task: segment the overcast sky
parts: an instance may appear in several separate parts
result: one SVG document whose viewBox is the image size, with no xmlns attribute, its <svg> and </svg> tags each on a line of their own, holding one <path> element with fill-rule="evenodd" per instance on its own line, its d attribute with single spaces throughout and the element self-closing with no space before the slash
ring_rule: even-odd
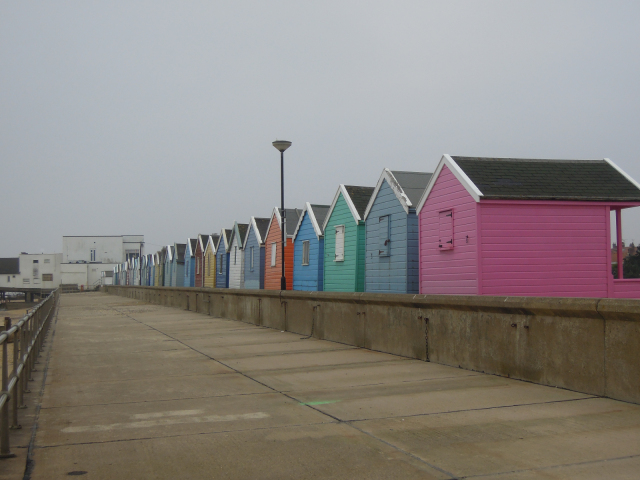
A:
<svg viewBox="0 0 640 480">
<path fill-rule="evenodd" d="M 285 155 L 286 206 L 302 207 L 306 201 L 330 204 L 339 183 L 374 186 L 383 168 L 432 172 L 443 153 L 473 156 L 588 159 L 609 157 L 636 179 L 640 179 L 640 78 L 640 1 L 401 1 L 139 2 L 121 2 L 1 2 L 0 13 L 0 256 L 61 251 L 63 235 L 145 234 L 147 252 L 194 235 L 232 227 L 234 220 L 247 223 L 251 215 L 267 217 L 279 200 L 279 154 L 270 144 L 276 137 L 294 142 Z M 625 214 L 624 238 L 640 241 L 640 213 Z"/>
</svg>

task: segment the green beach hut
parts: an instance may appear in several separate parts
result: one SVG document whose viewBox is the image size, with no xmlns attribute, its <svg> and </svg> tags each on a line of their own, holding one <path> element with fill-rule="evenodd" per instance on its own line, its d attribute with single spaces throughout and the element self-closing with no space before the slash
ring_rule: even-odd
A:
<svg viewBox="0 0 640 480">
<path fill-rule="evenodd" d="M 325 233 L 324 250 L 324 274 L 323 287 L 324 291 L 363 292 L 365 284 L 365 229 L 364 214 L 373 191 L 374 187 L 352 186 L 340 184 L 323 224 L 323 229 Z"/>
</svg>

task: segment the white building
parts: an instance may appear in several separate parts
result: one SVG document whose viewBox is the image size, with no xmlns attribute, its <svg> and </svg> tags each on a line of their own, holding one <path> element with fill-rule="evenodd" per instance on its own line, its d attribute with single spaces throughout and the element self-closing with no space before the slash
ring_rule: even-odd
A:
<svg viewBox="0 0 640 480">
<path fill-rule="evenodd" d="M 115 266 L 131 259 L 139 257 L 144 241 L 144 235 L 127 235 L 123 236 L 63 236 L 63 248 L 61 270 L 61 284 L 75 284 L 81 287 L 90 288 L 103 283 L 104 272 L 112 272 Z"/>
<path fill-rule="evenodd" d="M 62 254 L 33 254 L 21 253 L 18 258 L 12 258 L 0 259 L 0 287 L 34 289 L 54 289 L 60 285 L 61 277 L 61 273 L 60 266 L 62 258 Z"/>
</svg>

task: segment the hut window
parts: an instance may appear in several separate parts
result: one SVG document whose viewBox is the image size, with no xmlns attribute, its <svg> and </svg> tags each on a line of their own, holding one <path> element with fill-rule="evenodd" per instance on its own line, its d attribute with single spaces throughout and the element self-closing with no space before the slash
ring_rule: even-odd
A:
<svg viewBox="0 0 640 480">
<path fill-rule="evenodd" d="M 218 258 L 218 273 L 221 274 L 222 274 L 223 270 L 223 257 L 221 254 Z"/>
<path fill-rule="evenodd" d="M 452 210 L 447 210 L 439 212 L 439 241 L 438 246 L 440 250 L 448 250 L 453 249 L 453 214 Z"/>
<path fill-rule="evenodd" d="M 234 247 L 234 265 L 238 264 L 237 263 L 237 247 L 238 246 Z"/>
<path fill-rule="evenodd" d="M 345 225 L 340 225 L 335 227 L 335 261 L 344 261 L 344 247 Z"/>
<path fill-rule="evenodd" d="M 198 256 L 196 259 L 196 269 L 195 273 L 198 274 L 200 274 L 200 259 Z"/>
<path fill-rule="evenodd" d="M 390 256 L 390 220 L 388 215 L 379 217 L 379 231 L 378 229 L 379 253 L 378 251 L 379 256 Z"/>
<path fill-rule="evenodd" d="M 254 246 L 250 247 L 250 271 L 254 271 Z"/>
<path fill-rule="evenodd" d="M 303 249 L 302 250 L 302 264 L 305 265 L 309 265 L 310 243 L 309 241 L 303 241 L 302 244 Z"/>
<path fill-rule="evenodd" d="M 276 266 L 277 242 L 273 242 L 271 246 L 271 257 L 270 266 L 272 267 Z"/>
</svg>

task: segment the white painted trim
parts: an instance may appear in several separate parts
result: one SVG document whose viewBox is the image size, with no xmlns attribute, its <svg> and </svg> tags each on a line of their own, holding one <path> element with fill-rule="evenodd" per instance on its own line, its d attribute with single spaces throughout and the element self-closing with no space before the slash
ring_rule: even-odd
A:
<svg viewBox="0 0 640 480">
<path fill-rule="evenodd" d="M 311 222 L 318 240 L 323 237 L 322 231 L 318 223 L 314 212 L 310 202 L 306 202 L 305 207 L 299 217 L 297 225 L 292 238 L 294 242 L 297 236 L 300 227 L 306 213 L 308 213 Z"/>
<path fill-rule="evenodd" d="M 265 236 L 265 241 L 266 243 L 266 238 L 268 238 L 272 223 L 273 223 L 274 215 L 277 219 L 277 221 L 280 228 L 283 228 L 281 227 L 282 221 L 281 223 L 281 218 L 278 207 L 274 207 L 273 211 L 272 212 L 271 217 Z"/>
<path fill-rule="evenodd" d="M 200 245 L 200 247 L 203 252 L 203 255 L 205 249 L 204 244 L 202 240 L 203 235 L 202 234 L 198 234 L 198 242 Z"/>
<path fill-rule="evenodd" d="M 611 160 L 608 158 L 604 158 L 605 163 L 606 162 L 619 172 L 637 188 L 640 190 L 640 184 L 637 182 L 624 171 L 616 164 Z"/>
<path fill-rule="evenodd" d="M 207 251 L 212 250 L 212 252 L 215 256 L 216 252 L 216 246 L 213 245 L 213 237 L 212 235 L 208 235 L 208 241 L 207 246 L 205 250 L 204 255 L 205 256 L 207 255 Z"/>
<path fill-rule="evenodd" d="M 245 238 L 241 245 L 240 240 L 240 234 L 237 220 L 234 224 L 234 236 L 238 237 L 238 247 L 242 252 L 244 249 L 244 245 L 246 241 L 246 238 L 248 238 L 248 230 Z"/>
<path fill-rule="evenodd" d="M 186 255 L 188 251 L 190 257 L 194 256 L 194 252 L 192 252 L 191 244 L 190 240 L 192 239 L 188 238 L 187 238 L 185 254 Z"/>
<path fill-rule="evenodd" d="M 361 219 L 346 189 L 344 184 L 340 184 L 332 202 L 329 210 L 324 221 L 322 230 L 325 231 L 330 218 L 334 209 L 336 205 L 340 194 L 342 193 L 345 200 L 354 218 L 356 226 Z"/>
<path fill-rule="evenodd" d="M 364 220 L 366 220 L 383 183 L 385 179 L 391 188 L 407 214 L 409 213 L 409 208 L 413 206 L 410 200 L 393 174 L 388 168 L 384 168 L 368 204 L 364 214 Z"/>
<path fill-rule="evenodd" d="M 167 257 L 171 263 L 172 259 L 172 256 L 171 245 L 168 245 L 166 246 L 167 250 Z"/>
<path fill-rule="evenodd" d="M 246 246 L 252 230 L 255 232 L 255 235 L 258 241 L 259 245 L 261 244 L 259 231 L 258 231 L 254 216 L 251 216 L 250 219 L 249 225 L 249 229 L 245 238 L 243 245 L 243 250 L 246 249 Z"/>
<path fill-rule="evenodd" d="M 435 184 L 445 164 L 450 169 L 453 174 L 469 193 L 473 197 L 474 201 L 479 202 L 483 194 L 453 159 L 449 154 L 444 154 L 441 159 L 428 184 L 417 206 L 416 213 L 419 215 Z"/>
</svg>

